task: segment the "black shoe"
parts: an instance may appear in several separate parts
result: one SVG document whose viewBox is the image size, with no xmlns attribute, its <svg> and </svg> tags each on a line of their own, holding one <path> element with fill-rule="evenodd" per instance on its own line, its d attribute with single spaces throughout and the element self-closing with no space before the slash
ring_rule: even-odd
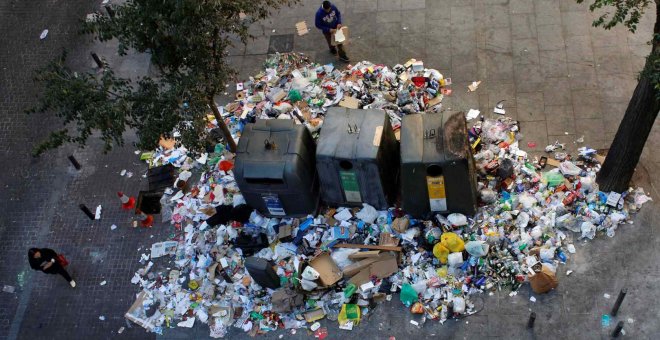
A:
<svg viewBox="0 0 660 340">
<path fill-rule="evenodd" d="M 335 47 L 331 47 L 329 51 L 330 51 L 331 54 L 336 55 L 337 53 L 337 49 Z"/>
<path fill-rule="evenodd" d="M 339 56 L 339 60 L 343 62 L 347 62 L 346 63 L 350 62 L 349 58 L 345 55 L 341 55 L 343 56 Z"/>
</svg>

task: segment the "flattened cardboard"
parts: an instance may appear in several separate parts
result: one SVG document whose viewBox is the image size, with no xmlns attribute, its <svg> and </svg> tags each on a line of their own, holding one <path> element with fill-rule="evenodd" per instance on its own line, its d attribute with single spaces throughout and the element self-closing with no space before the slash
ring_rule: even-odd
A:
<svg viewBox="0 0 660 340">
<path fill-rule="evenodd" d="M 398 264 L 397 260 L 395 256 L 390 254 L 390 257 L 385 260 L 380 261 L 373 263 L 370 267 L 370 276 L 374 276 L 378 278 L 378 279 L 382 279 L 390 276 L 398 271 Z"/>
<path fill-rule="evenodd" d="M 556 167 L 559 167 L 561 163 L 561 162 L 558 161 L 554 159 L 550 158 L 548 158 L 546 164 L 549 165 Z"/>
<path fill-rule="evenodd" d="M 333 246 L 339 248 L 363 249 L 379 250 L 388 251 L 394 251 L 401 252 L 403 248 L 396 246 L 386 246 L 374 245 L 352 244 L 344 243 L 340 243 Z"/>
<path fill-rule="evenodd" d="M 348 96 L 344 96 L 338 105 L 342 107 L 353 109 L 358 109 L 360 101 L 356 98 Z"/>
<path fill-rule="evenodd" d="M 323 286 L 330 286 L 334 284 L 342 278 L 342 270 L 336 265 L 329 252 L 324 252 L 310 260 L 309 265 L 319 272 L 320 276 L 318 280 Z"/>
<path fill-rule="evenodd" d="M 349 255 L 348 258 L 354 260 L 358 259 L 371 258 L 378 257 L 379 252 L 381 251 L 375 250 L 371 250 L 373 251 L 364 251 L 352 254 Z"/>
<path fill-rule="evenodd" d="M 349 277 L 350 277 L 356 274 L 360 271 L 366 268 L 373 263 L 379 260 L 380 256 L 379 257 L 367 258 L 358 262 L 357 262 L 345 267 L 342 272 L 344 276 Z"/>
<path fill-rule="evenodd" d="M 384 232 L 380 234 L 379 241 L 379 245 L 392 246 L 397 246 L 399 242 L 399 239 L 394 237 L 389 233 Z"/>
<path fill-rule="evenodd" d="M 349 280 L 349 284 L 352 283 L 356 285 L 356 286 L 360 286 L 365 283 L 370 281 L 370 268 L 366 268 L 360 271 Z"/>
</svg>

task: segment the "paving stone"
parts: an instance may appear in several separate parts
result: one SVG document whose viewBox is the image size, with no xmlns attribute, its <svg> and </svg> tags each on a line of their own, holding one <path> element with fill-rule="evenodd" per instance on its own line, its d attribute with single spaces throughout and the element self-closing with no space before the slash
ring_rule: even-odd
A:
<svg viewBox="0 0 660 340">
<path fill-rule="evenodd" d="M 569 134 L 573 135 L 576 133 L 575 128 L 575 120 L 572 107 L 568 105 L 558 105 L 560 106 L 545 105 L 544 112 L 547 124 L 547 131 L 548 135 L 562 135 Z"/>
<path fill-rule="evenodd" d="M 543 108 L 544 107 L 543 94 L 542 92 L 538 92 L 524 93 L 518 92 L 516 99 L 518 116 L 518 120 L 527 122 L 530 121 L 541 121 L 545 120 L 545 116 Z"/>
<path fill-rule="evenodd" d="M 596 90 L 575 90 L 572 92 L 573 106 L 574 110 L 575 118 L 579 119 L 588 118 L 602 118 L 601 97 L 600 91 Z"/>
<path fill-rule="evenodd" d="M 539 49 L 542 50 L 565 50 L 565 42 L 562 34 L 561 33 L 561 26 L 557 25 L 539 25 L 537 29 Z"/>
<path fill-rule="evenodd" d="M 513 40 L 520 39 L 537 39 L 537 30 L 536 19 L 535 15 L 531 14 L 517 14 L 511 16 L 511 35 Z"/>
<path fill-rule="evenodd" d="M 561 49 L 562 50 L 539 50 L 539 59 L 540 69 L 543 76 L 547 78 L 564 77 L 568 76 L 568 66 L 566 58 L 566 54 L 565 50 Z"/>
</svg>

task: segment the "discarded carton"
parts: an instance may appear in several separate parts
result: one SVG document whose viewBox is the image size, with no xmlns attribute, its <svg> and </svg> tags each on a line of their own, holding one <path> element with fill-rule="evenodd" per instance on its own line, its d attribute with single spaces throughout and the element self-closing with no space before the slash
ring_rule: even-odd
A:
<svg viewBox="0 0 660 340">
<path fill-rule="evenodd" d="M 545 293 L 557 287 L 558 285 L 558 281 L 555 274 L 546 266 L 541 266 L 541 270 L 533 275 L 528 277 L 532 290 L 536 293 L 540 294 Z"/>
<path fill-rule="evenodd" d="M 399 217 L 401 218 L 396 218 L 392 223 L 392 229 L 399 233 L 403 233 L 408 229 L 410 222 L 408 218 L 406 217 Z"/>
<path fill-rule="evenodd" d="M 344 96 L 338 105 L 342 107 L 353 109 L 358 109 L 359 107 L 360 101 L 356 98 L 348 96 Z"/>
<path fill-rule="evenodd" d="M 325 313 L 323 309 L 320 308 L 315 310 L 304 313 L 303 315 L 306 321 L 311 323 L 319 320 L 325 317 Z"/>
<path fill-rule="evenodd" d="M 304 303 L 304 296 L 301 294 L 286 288 L 282 288 L 284 289 L 279 289 L 272 294 L 271 302 L 272 304 L 272 310 L 279 313 L 290 312 L 294 308 L 300 306 Z"/>
<path fill-rule="evenodd" d="M 302 21 L 295 24 L 296 29 L 299 36 L 305 35 L 305 34 L 309 33 L 309 29 L 305 21 Z"/>
<path fill-rule="evenodd" d="M 389 233 L 384 232 L 380 234 L 379 239 L 379 245 L 392 246 L 397 246 L 399 243 L 399 239 L 394 237 Z"/>
<path fill-rule="evenodd" d="M 318 280 L 322 286 L 330 286 L 334 284 L 339 281 L 342 277 L 342 270 L 336 265 L 329 252 L 323 252 L 309 261 L 309 265 L 319 272 L 320 276 Z"/>
</svg>

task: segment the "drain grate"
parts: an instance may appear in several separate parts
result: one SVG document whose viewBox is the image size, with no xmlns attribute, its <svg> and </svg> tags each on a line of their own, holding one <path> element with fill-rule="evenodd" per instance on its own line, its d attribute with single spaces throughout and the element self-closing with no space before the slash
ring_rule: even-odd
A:
<svg viewBox="0 0 660 340">
<path fill-rule="evenodd" d="M 270 37 L 268 52 L 270 54 L 278 52 L 282 53 L 285 52 L 289 52 L 293 51 L 294 38 L 294 34 L 287 34 L 283 35 L 274 35 Z"/>
</svg>

